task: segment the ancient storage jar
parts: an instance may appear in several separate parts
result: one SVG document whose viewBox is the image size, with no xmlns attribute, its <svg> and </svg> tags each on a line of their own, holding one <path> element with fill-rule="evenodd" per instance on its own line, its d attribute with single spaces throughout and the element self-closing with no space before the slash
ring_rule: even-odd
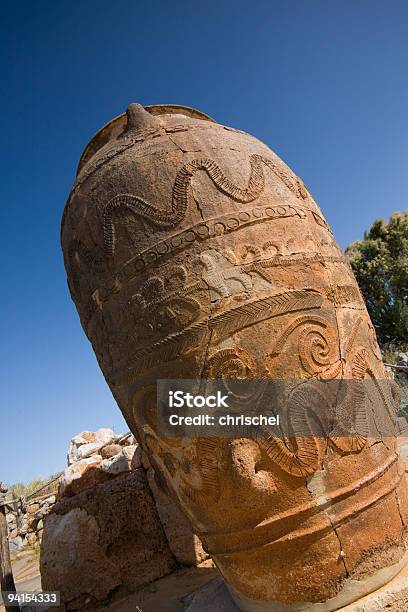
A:
<svg viewBox="0 0 408 612">
<path fill-rule="evenodd" d="M 242 610 L 298 610 L 303 609 L 334 610 L 389 580 L 405 562 L 404 530 L 407 522 L 408 503 L 406 486 L 393 439 L 376 440 L 364 435 L 310 438 L 308 447 L 282 439 L 165 438 L 157 434 L 155 406 L 156 379 L 244 377 L 298 379 L 311 396 L 315 380 L 380 380 L 386 377 L 373 329 L 355 279 L 320 210 L 304 183 L 264 143 L 241 131 L 220 125 L 200 112 L 180 106 L 142 106 L 132 103 L 125 114 L 117 117 L 100 130 L 85 149 L 62 219 L 62 244 L 71 295 L 105 377 L 129 425 L 147 453 L 164 487 L 175 497 L 221 571 L 236 602 Z M 379 391 L 379 410 L 392 418 L 396 397 Z M 357 396 L 351 400 L 363 420 L 373 402 Z"/>
</svg>

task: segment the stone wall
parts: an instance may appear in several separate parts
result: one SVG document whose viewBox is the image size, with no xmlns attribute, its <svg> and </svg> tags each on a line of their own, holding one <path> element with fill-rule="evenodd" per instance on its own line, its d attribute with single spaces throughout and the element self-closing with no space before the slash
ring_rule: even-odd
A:
<svg viewBox="0 0 408 612">
<path fill-rule="evenodd" d="M 72 496 L 63 498 L 57 502 L 45 522 L 40 561 L 42 584 L 43 590 L 60 590 L 62 602 L 66 610 L 83 610 L 93 606 L 119 588 L 130 592 L 138 587 L 170 573 L 177 565 L 160 522 L 144 469 L 139 468 Z"/>
<path fill-rule="evenodd" d="M 386 368 L 390 377 L 397 383 L 400 391 L 400 406 L 398 416 L 407 420 L 408 424 L 408 353 L 401 352 L 396 354 L 394 359 L 395 363 L 386 365 Z"/>
<path fill-rule="evenodd" d="M 10 552 L 13 553 L 19 552 L 28 547 L 33 547 L 40 544 L 42 539 L 44 520 L 45 516 L 49 513 L 56 499 L 54 494 L 49 496 L 44 496 L 27 501 L 22 500 L 18 502 L 19 511 L 12 510 L 12 506 L 7 506 L 8 511 L 6 515 L 6 519 L 8 527 Z"/>
<path fill-rule="evenodd" d="M 408 420 L 408 353 L 400 353 L 396 356 L 395 365 L 397 366 L 394 370 L 394 378 L 400 387 L 401 395 L 400 414 L 405 416 Z"/>
<path fill-rule="evenodd" d="M 82 432 L 71 440 L 68 453 L 68 466 L 60 478 L 57 499 L 44 521 L 40 560 L 42 584 L 44 590 L 61 590 L 62 610 L 81 610 L 91 608 L 117 591 L 130 592 L 171 572 L 179 565 L 196 565 L 208 558 L 198 538 L 193 533 L 189 522 L 155 479 L 155 474 L 132 436 L 114 436 L 110 429 L 97 432 Z"/>
</svg>

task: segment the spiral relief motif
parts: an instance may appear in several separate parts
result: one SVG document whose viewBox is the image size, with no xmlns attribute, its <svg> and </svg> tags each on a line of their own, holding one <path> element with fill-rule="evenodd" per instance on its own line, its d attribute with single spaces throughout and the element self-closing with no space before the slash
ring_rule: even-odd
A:
<svg viewBox="0 0 408 612">
<path fill-rule="evenodd" d="M 240 378 L 245 379 L 252 378 L 253 374 L 251 368 L 248 367 L 236 353 L 235 349 L 222 349 L 210 357 L 207 364 L 205 372 L 205 378 L 220 379 L 235 379 Z"/>
<path fill-rule="evenodd" d="M 327 371 L 332 369 L 330 366 L 338 360 L 338 348 L 336 348 L 336 336 L 332 327 L 324 323 L 317 322 L 313 325 L 308 325 L 300 332 L 298 342 L 300 360 L 305 370 L 312 376 L 316 376 L 329 373 Z"/>
<path fill-rule="evenodd" d="M 255 380 L 255 370 L 249 365 L 250 359 L 248 355 L 241 353 L 239 355 L 235 349 L 221 349 L 209 358 L 204 374 L 204 378 L 222 380 L 226 391 L 234 397 L 235 404 L 244 404 L 246 409 L 255 408 L 257 401 L 261 396 L 263 392 L 263 386 L 259 380 Z M 250 383 L 253 379 L 253 384 Z"/>
<path fill-rule="evenodd" d="M 300 361 L 305 371 L 312 377 L 324 379 L 329 379 L 336 378 L 341 370 L 341 362 L 339 353 L 337 332 L 331 322 L 319 316 L 304 315 L 297 318 L 286 328 L 275 345 L 271 353 L 272 357 L 278 356 L 281 352 L 290 336 L 300 328 L 298 339 L 298 349 Z"/>
</svg>

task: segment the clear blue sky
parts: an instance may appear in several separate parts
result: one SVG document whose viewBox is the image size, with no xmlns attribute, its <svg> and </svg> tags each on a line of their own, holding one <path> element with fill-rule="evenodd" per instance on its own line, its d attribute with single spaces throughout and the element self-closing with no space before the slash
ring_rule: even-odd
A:
<svg viewBox="0 0 408 612">
<path fill-rule="evenodd" d="M 196 107 L 221 122 L 248 131 L 265 141 L 306 181 L 323 209 L 342 247 L 361 236 L 374 219 L 407 208 L 408 126 L 408 3 L 403 0 L 279 0 L 223 0 L 215 2 L 100 0 L 36 2 L 26 1 L 2 3 L 1 63 L 2 180 L 1 207 L 1 333 L 0 478 L 9 483 L 49 473 L 63 467 L 68 439 L 79 430 L 114 425 L 118 432 L 127 428 L 100 372 L 68 294 L 59 242 L 60 217 L 81 150 L 95 131 L 134 100 L 143 104 L 176 103 Z"/>
</svg>

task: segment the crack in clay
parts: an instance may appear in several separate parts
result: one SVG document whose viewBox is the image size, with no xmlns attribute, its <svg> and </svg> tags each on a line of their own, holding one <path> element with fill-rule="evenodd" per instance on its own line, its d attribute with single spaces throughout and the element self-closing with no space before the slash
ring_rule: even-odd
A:
<svg viewBox="0 0 408 612">
<path fill-rule="evenodd" d="M 350 578 L 350 574 L 349 572 L 346 564 L 345 555 L 340 537 L 336 528 L 327 510 L 323 509 L 322 511 L 329 521 L 333 531 L 336 537 L 339 544 L 339 559 L 341 559 L 344 569 L 346 573 L 346 578 Z"/>
<path fill-rule="evenodd" d="M 167 136 L 170 141 L 184 154 L 189 152 L 190 151 L 185 151 L 170 135 L 169 133 L 166 133 Z M 195 152 L 194 150 L 193 152 Z"/>
<path fill-rule="evenodd" d="M 205 218 L 203 214 L 199 200 L 195 195 L 194 192 L 194 187 L 192 190 L 192 196 L 195 203 L 198 211 L 200 215 L 202 221 L 205 221 Z"/>
<path fill-rule="evenodd" d="M 339 543 L 340 550 L 339 557 L 341 560 L 343 564 L 346 574 L 346 578 L 349 578 L 350 576 L 346 563 L 345 555 L 340 537 L 336 528 L 333 524 L 331 519 L 327 512 L 325 510 L 325 513 L 329 520 L 332 526 L 335 535 Z"/>
<path fill-rule="evenodd" d="M 396 502 L 397 507 L 401 522 L 401 525 L 404 529 L 405 524 L 401 513 L 400 501 L 398 495 L 397 490 L 395 490 L 395 494 Z"/>
<path fill-rule="evenodd" d="M 323 514 L 327 517 L 328 521 L 329 521 L 333 531 L 339 544 L 339 559 L 341 559 L 346 575 L 345 579 L 350 577 L 350 575 L 346 563 L 345 559 L 345 555 L 340 537 L 336 528 L 329 514 L 327 509 L 322 509 Z M 318 497 L 315 491 L 309 489 L 309 483 L 306 479 L 306 488 L 311 495 L 314 500 L 318 501 Z M 328 454 L 329 446 L 327 443 L 325 451 L 325 458 Z M 321 472 L 325 473 L 325 468 L 322 461 Z M 321 475 L 319 475 L 322 481 L 323 482 Z M 317 475 L 315 473 L 314 477 Z"/>
</svg>

